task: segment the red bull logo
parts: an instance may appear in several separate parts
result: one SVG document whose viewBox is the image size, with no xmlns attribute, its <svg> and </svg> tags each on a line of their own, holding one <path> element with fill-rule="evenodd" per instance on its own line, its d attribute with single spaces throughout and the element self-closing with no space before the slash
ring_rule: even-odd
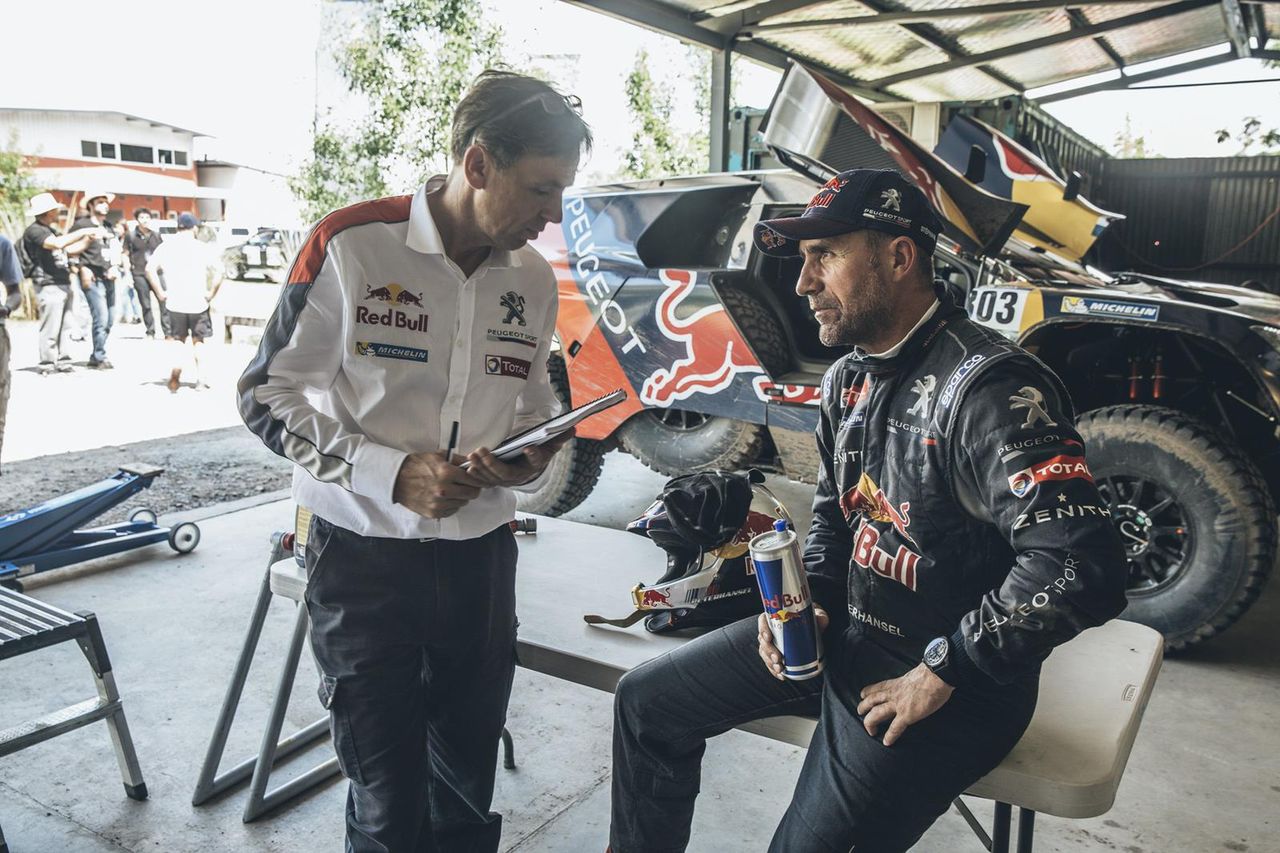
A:
<svg viewBox="0 0 1280 853">
<path fill-rule="evenodd" d="M 714 303 L 683 317 L 677 312 L 681 305 L 693 293 L 696 278 L 693 272 L 684 270 L 661 270 L 658 275 L 665 286 L 665 292 L 658 298 L 655 312 L 657 325 L 664 337 L 684 344 L 686 354 L 668 368 L 656 370 L 644 381 L 639 396 L 644 404 L 665 407 L 696 394 L 715 394 L 727 388 L 738 373 L 763 373 L 762 369 L 751 353 L 745 341 L 733 325 L 722 304 Z"/>
<path fill-rule="evenodd" d="M 637 603 L 637 607 L 641 609 L 665 607 L 670 607 L 670 593 L 659 589 L 642 589 L 636 591 Z"/>
<path fill-rule="evenodd" d="M 869 569 L 876 574 L 901 583 L 909 589 L 915 592 L 917 578 L 916 571 L 920 556 L 904 546 L 899 546 L 893 554 L 878 545 L 881 537 L 878 530 L 866 523 L 865 518 L 856 534 L 853 561 L 858 565 Z"/>
<path fill-rule="evenodd" d="M 420 293 L 416 294 L 407 290 L 395 282 L 375 288 L 366 283 L 366 291 L 365 300 L 373 300 L 417 307 L 422 309 L 423 305 Z"/>
<path fill-rule="evenodd" d="M 856 487 L 850 489 L 841 496 L 841 507 L 847 521 L 851 521 L 856 514 L 864 514 L 874 521 L 891 524 L 900 536 L 912 544 L 916 544 L 908 529 L 911 523 L 909 514 L 910 502 L 904 502 L 895 507 L 885 494 L 874 482 L 867 473 L 863 472 Z"/>
</svg>

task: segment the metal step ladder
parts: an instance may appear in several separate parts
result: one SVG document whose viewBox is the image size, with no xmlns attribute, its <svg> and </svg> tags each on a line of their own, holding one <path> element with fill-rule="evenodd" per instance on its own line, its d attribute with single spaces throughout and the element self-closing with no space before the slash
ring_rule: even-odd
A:
<svg viewBox="0 0 1280 853">
<path fill-rule="evenodd" d="M 0 587 L 0 661 L 73 640 L 77 643 L 92 669 L 98 696 L 18 724 L 0 732 L 0 758 L 99 720 L 106 720 L 127 796 L 135 800 L 144 800 L 148 797 L 105 645 L 96 616 L 88 611 L 68 612 L 20 593 Z M 0 853 L 8 853 L 8 847 L 0 829 Z"/>
</svg>

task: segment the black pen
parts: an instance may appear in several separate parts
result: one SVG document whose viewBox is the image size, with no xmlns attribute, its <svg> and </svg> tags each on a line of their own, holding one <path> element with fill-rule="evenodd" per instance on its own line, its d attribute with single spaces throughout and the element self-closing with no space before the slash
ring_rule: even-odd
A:
<svg viewBox="0 0 1280 853">
<path fill-rule="evenodd" d="M 452 457 L 457 446 L 459 426 L 459 422 L 453 421 L 452 425 L 446 453 L 446 462 L 451 463 Z"/>
</svg>

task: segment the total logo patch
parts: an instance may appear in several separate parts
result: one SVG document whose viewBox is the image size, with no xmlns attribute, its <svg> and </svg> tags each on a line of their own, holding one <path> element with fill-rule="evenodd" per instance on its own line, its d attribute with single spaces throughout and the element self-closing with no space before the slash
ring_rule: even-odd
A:
<svg viewBox="0 0 1280 853">
<path fill-rule="evenodd" d="M 367 357 L 387 358 L 425 363 L 428 361 L 428 350 L 376 342 L 356 341 L 355 346 L 356 355 Z"/>
<path fill-rule="evenodd" d="M 1009 486 L 1014 495 L 1020 498 L 1026 496 L 1038 483 L 1071 479 L 1083 479 L 1093 483 L 1093 479 L 1084 457 L 1059 455 L 1045 462 L 1028 467 L 1009 477 Z"/>
<path fill-rule="evenodd" d="M 485 370 L 486 374 L 524 379 L 528 378 L 531 365 L 530 361 L 499 355 L 485 355 Z"/>
</svg>

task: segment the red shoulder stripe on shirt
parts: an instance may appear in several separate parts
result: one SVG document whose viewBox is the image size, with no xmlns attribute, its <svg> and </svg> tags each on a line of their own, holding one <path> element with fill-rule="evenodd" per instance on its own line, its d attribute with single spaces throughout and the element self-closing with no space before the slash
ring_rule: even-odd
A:
<svg viewBox="0 0 1280 853">
<path fill-rule="evenodd" d="M 400 222 L 409 219 L 412 196 L 403 195 L 362 202 L 334 211 L 322 219 L 313 229 L 291 267 L 288 280 L 288 284 L 311 284 L 319 273 L 325 258 L 329 241 L 340 232 L 348 228 L 374 222 Z"/>
</svg>

